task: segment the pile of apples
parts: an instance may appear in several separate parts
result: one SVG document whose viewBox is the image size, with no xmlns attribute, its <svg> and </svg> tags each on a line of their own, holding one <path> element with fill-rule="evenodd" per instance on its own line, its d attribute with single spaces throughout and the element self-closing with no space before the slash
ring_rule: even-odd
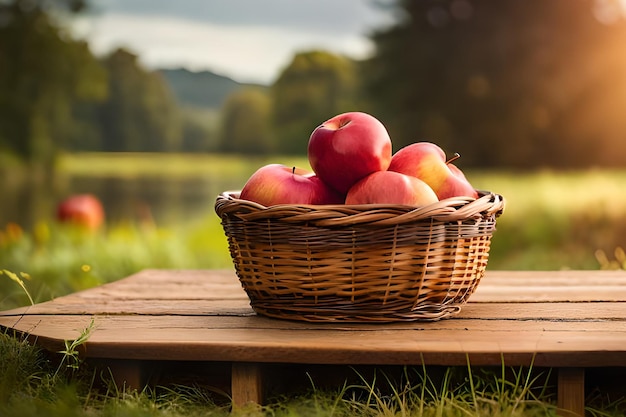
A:
<svg viewBox="0 0 626 417">
<path fill-rule="evenodd" d="M 258 203 L 267 207 L 280 204 L 307 205 L 342 204 L 392 204 L 416 206 L 423 206 L 451 197 L 467 196 L 477 198 L 478 194 L 460 169 L 446 159 L 445 152 L 436 144 L 429 142 L 419 142 L 411 144 L 392 154 L 392 143 L 386 127 L 374 116 L 361 112 L 348 112 L 336 116 L 323 123 L 314 130 L 309 139 L 307 153 L 312 172 L 304 169 L 277 164 L 265 165 L 252 174 L 241 190 L 240 198 Z"/>
</svg>

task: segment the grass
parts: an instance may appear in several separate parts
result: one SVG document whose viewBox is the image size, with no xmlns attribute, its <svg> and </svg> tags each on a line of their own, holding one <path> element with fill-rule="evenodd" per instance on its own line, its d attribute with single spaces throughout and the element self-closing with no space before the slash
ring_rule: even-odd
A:
<svg viewBox="0 0 626 417">
<path fill-rule="evenodd" d="M 137 176 L 164 176 L 181 178 L 186 177 L 211 176 L 218 177 L 237 177 L 244 178 L 251 174 L 256 168 L 268 163 L 278 163 L 291 164 L 308 169 L 309 165 L 306 157 L 278 155 L 270 156 L 245 156 L 233 154 L 188 154 L 166 153 L 81 153 L 64 155 L 59 162 L 59 169 L 63 172 L 88 176 L 115 176 L 129 178 Z"/>
<path fill-rule="evenodd" d="M 626 171 L 593 170 L 569 172 L 544 171 L 518 173 L 512 172 L 476 172 L 468 175 L 477 188 L 491 190 L 504 196 L 506 200 L 505 212 L 499 220 L 490 255 L 490 267 L 500 269 L 519 269 L 532 270 L 620 268 L 626 265 L 623 261 L 619 262 L 619 254 L 626 245 L 626 190 L 623 186 L 626 180 Z"/>
<path fill-rule="evenodd" d="M 145 268 L 224 268 L 232 266 L 229 256 L 224 235 L 218 222 L 212 220 L 191 224 L 177 231 L 136 224 L 121 224 L 93 233 L 59 224 L 40 223 L 29 233 L 13 223 L 0 230 L 0 264 L 6 270 L 30 272 L 22 280 L 29 290 L 35 302 L 39 302 L 115 280 L 127 276 Z M 9 280 L 0 280 L 0 307 L 6 309 L 29 303 L 26 294 Z"/>
</svg>

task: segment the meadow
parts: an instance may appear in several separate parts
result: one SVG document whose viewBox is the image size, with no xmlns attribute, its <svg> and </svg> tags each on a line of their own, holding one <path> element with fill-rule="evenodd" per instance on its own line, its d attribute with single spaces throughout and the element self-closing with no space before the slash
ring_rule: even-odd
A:
<svg viewBox="0 0 626 417">
<path fill-rule="evenodd" d="M 138 392 L 123 392 L 104 378 L 105 389 L 94 390 L 96 376 L 82 366 L 75 369 L 54 361 L 36 347 L 5 332 L 0 335 L 0 415 L 165 415 L 261 415 L 282 416 L 315 415 L 351 416 L 356 415 L 386 416 L 405 415 L 470 415 L 481 416 L 554 415 L 556 411 L 549 390 L 539 392 L 529 389 L 530 370 L 513 370 L 517 378 L 504 379 L 504 372 L 479 376 L 467 369 L 451 370 L 447 377 L 434 381 L 420 369 L 412 370 L 413 378 L 394 385 L 381 374 L 377 382 L 366 380 L 335 392 L 313 391 L 299 398 L 281 398 L 267 407 L 231 412 L 227 406 L 215 402 L 212 394 L 201 387 L 161 387 Z M 101 230 L 91 233 L 45 218 L 28 228 L 14 222 L 0 226 L 0 311 L 42 301 L 125 277 L 144 268 L 232 268 L 231 262 L 219 220 L 208 203 L 205 213 L 177 224 L 118 220 L 110 222 Z M 563 172 L 547 170 L 529 172 L 471 171 L 465 172 L 476 188 L 501 193 L 507 203 L 493 239 L 488 269 L 626 269 L 626 171 L 594 170 Z M 306 167 L 306 159 L 285 157 L 253 158 L 219 155 L 122 155 L 89 154 L 65 156 L 58 167 L 64 174 L 111 175 L 123 178 L 142 176 L 168 177 L 225 176 L 242 185 L 248 175 L 257 167 L 271 161 Z M 603 403 L 592 411 L 596 415 L 614 415 L 617 406 Z M 381 390 L 382 384 L 393 389 Z"/>
</svg>

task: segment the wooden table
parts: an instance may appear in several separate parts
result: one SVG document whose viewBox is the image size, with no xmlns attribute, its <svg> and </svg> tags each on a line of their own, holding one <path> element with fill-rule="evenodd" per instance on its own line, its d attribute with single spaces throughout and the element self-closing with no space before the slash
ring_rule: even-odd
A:
<svg viewBox="0 0 626 417">
<path fill-rule="evenodd" d="M 52 352 L 62 350 L 64 340 L 73 340 L 94 318 L 96 326 L 83 348 L 86 359 L 103 361 L 111 367 L 117 380 L 137 387 L 143 383 L 144 364 L 150 361 L 188 361 L 228 364 L 231 397 L 235 404 L 263 401 L 263 374 L 268 364 L 429 365 L 466 366 L 468 359 L 473 366 L 515 366 L 548 367 L 558 369 L 558 407 L 580 415 L 584 413 L 585 369 L 603 367 L 626 367 L 626 271 L 562 271 L 556 272 L 488 271 L 475 293 L 457 316 L 436 322 L 419 322 L 388 324 L 303 323 L 261 317 L 254 314 L 233 270 L 146 270 L 122 280 L 32 306 L 0 312 L 0 326 L 17 330 Z"/>
</svg>

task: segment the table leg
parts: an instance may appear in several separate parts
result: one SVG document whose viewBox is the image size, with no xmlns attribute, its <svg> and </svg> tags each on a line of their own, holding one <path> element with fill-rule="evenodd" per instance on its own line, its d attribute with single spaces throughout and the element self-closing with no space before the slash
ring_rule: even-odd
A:
<svg viewBox="0 0 626 417">
<path fill-rule="evenodd" d="M 249 403 L 263 404 L 263 389 L 261 365 L 257 363 L 233 362 L 232 365 L 231 385 L 233 405 L 238 407 L 243 406 Z"/>
<path fill-rule="evenodd" d="M 144 384 L 142 368 L 142 362 L 138 360 L 114 359 L 107 359 L 104 366 L 109 369 L 112 377 L 117 387 L 121 391 L 127 389 L 141 390 L 143 388 Z"/>
<path fill-rule="evenodd" d="M 558 415 L 565 417 L 571 417 L 578 416 L 583 417 L 585 413 L 585 397 L 584 368 L 559 368 L 558 373 L 558 392 L 557 397 Z"/>
</svg>

